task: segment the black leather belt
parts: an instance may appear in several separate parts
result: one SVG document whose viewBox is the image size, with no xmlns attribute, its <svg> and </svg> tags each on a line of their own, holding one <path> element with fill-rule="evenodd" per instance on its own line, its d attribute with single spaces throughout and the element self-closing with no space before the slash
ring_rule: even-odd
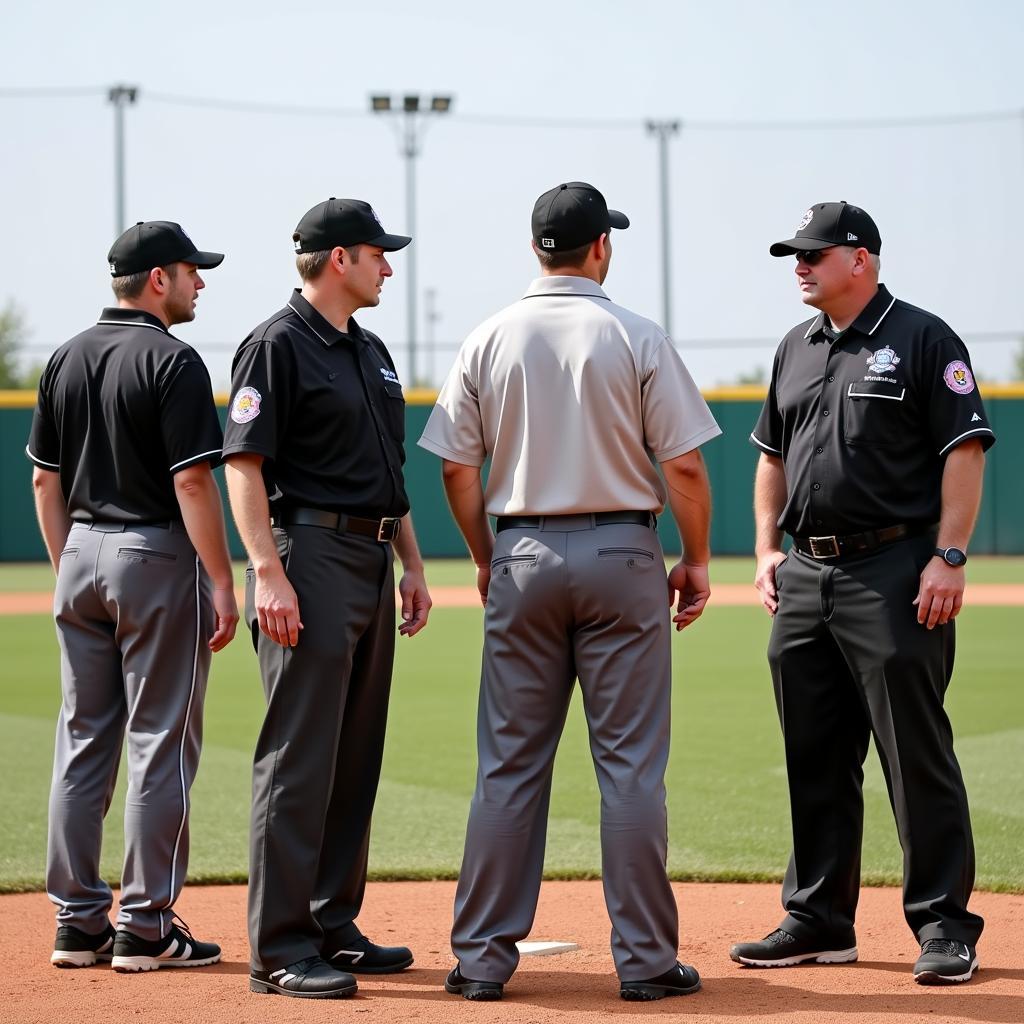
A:
<svg viewBox="0 0 1024 1024">
<path fill-rule="evenodd" d="M 648 511 L 638 511 L 626 510 L 624 511 L 602 512 L 593 514 L 595 525 L 621 524 L 633 524 L 653 527 L 657 524 L 655 515 Z M 565 516 L 508 516 L 498 517 L 496 525 L 496 533 L 512 528 L 539 529 L 543 523 L 556 524 L 559 519 L 579 519 L 587 514 L 577 514 Z"/>
<path fill-rule="evenodd" d="M 338 533 L 350 533 L 371 538 L 383 542 L 390 542 L 396 539 L 400 533 L 401 521 L 400 517 L 384 517 L 380 519 L 367 519 L 318 509 L 298 507 L 276 512 L 272 517 L 272 524 L 278 526 L 298 525 L 313 526 L 332 530 Z"/>
<path fill-rule="evenodd" d="M 849 555 L 867 552 L 885 544 L 908 537 L 924 533 L 928 527 L 898 524 L 889 527 L 841 536 L 793 537 L 793 546 L 799 551 L 816 559 L 840 558 Z"/>
</svg>

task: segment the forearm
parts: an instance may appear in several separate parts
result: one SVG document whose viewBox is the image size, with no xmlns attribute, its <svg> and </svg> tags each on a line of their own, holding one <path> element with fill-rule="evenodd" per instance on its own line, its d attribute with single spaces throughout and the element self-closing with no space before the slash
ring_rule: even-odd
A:
<svg viewBox="0 0 1024 1024">
<path fill-rule="evenodd" d="M 256 573 L 261 576 L 283 568 L 271 528 L 269 504 L 261 470 L 262 460 L 255 457 L 231 458 L 225 467 L 225 476 L 232 513 L 236 526 Z"/>
<path fill-rule="evenodd" d="M 478 468 L 447 461 L 443 465 L 443 483 L 447 499 L 454 519 L 466 542 L 474 562 L 479 566 L 489 564 L 493 553 L 494 537 L 485 508 L 483 488 Z"/>
<path fill-rule="evenodd" d="M 787 495 L 784 467 L 781 459 L 761 453 L 756 471 L 754 490 L 755 552 L 758 557 L 767 553 L 779 550 L 782 542 L 782 532 L 777 525 L 784 509 Z"/>
<path fill-rule="evenodd" d="M 401 561 L 403 569 L 407 572 L 423 572 L 424 567 L 413 525 L 411 512 L 402 517 L 400 531 L 393 543 L 395 553 Z"/>
<path fill-rule="evenodd" d="M 52 566 L 56 572 L 58 568 L 60 556 L 66 543 L 71 526 L 58 475 L 49 471 L 37 469 L 33 473 L 33 491 L 36 514 L 41 534 Z"/>
<path fill-rule="evenodd" d="M 221 496 L 212 472 L 208 464 L 201 467 L 192 467 L 176 475 L 174 480 L 176 496 L 186 531 L 215 588 L 228 589 L 233 586 L 232 568 L 228 549 Z"/>
<path fill-rule="evenodd" d="M 710 559 L 710 542 L 711 497 L 708 477 L 703 459 L 698 450 L 667 461 L 661 464 L 667 486 L 669 506 L 682 542 L 682 560 L 689 565 L 706 565 Z"/>
<path fill-rule="evenodd" d="M 975 525 L 981 498 L 984 472 L 985 456 L 980 443 L 976 441 L 968 441 L 953 449 L 946 458 L 941 482 L 941 513 L 937 543 L 941 547 L 955 547 L 963 549 L 967 547 Z"/>
</svg>

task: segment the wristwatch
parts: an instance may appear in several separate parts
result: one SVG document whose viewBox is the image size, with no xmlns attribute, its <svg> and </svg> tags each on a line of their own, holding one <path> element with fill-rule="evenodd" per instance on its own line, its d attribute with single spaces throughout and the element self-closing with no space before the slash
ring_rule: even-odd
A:
<svg viewBox="0 0 1024 1024">
<path fill-rule="evenodd" d="M 940 557 L 949 565 L 953 567 L 961 567 L 965 565 L 968 559 L 966 553 L 961 549 L 954 547 L 949 547 L 945 548 L 937 547 L 933 553 Z"/>
</svg>

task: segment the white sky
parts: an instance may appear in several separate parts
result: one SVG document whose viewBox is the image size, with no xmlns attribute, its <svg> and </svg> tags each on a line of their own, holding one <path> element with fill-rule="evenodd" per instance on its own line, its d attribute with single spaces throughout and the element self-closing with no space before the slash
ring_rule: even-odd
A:
<svg viewBox="0 0 1024 1024">
<path fill-rule="evenodd" d="M 369 92 L 453 93 L 453 114 L 430 124 L 420 160 L 416 246 L 420 288 L 437 290 L 438 340 L 452 346 L 478 321 L 519 296 L 535 273 L 529 246 L 529 216 L 536 195 L 563 180 L 588 179 L 633 220 L 630 230 L 616 234 L 614 263 L 606 287 L 614 299 L 658 319 L 662 315 L 657 150 L 642 128 L 646 118 L 680 118 L 685 125 L 671 152 L 674 335 L 699 384 L 709 386 L 770 362 L 775 340 L 803 317 L 790 261 L 769 258 L 767 245 L 790 234 L 813 202 L 846 199 L 871 211 L 883 233 L 883 279 L 898 296 L 937 312 L 967 339 L 980 376 L 1006 380 L 1024 324 L 1024 289 L 1020 288 L 1024 116 L 981 123 L 846 129 L 712 130 L 701 123 L 915 117 L 1020 111 L 1024 104 L 1024 5 L 1012 0 L 827 3 L 569 0 L 501 5 L 453 0 L 353 4 L 318 0 L 137 4 L 8 4 L 0 31 L 1 304 L 13 298 L 27 315 L 35 360 L 89 324 L 110 297 L 105 256 L 114 236 L 113 113 L 103 96 L 21 99 L 2 95 L 9 88 L 139 85 L 140 102 L 127 113 L 127 219 L 179 219 L 199 246 L 228 253 L 224 266 L 208 273 L 196 321 L 176 330 L 206 357 L 216 388 L 226 388 L 232 351 L 249 329 L 283 305 L 295 281 L 290 235 L 303 211 L 330 195 L 368 199 L 390 231 L 406 231 L 403 163 L 390 125 L 380 118 L 241 113 L 156 102 L 155 94 L 364 110 Z M 405 369 L 405 259 L 400 252 L 380 306 L 359 319 L 389 342 L 401 372 Z M 515 118 L 620 121 L 622 126 L 519 126 Z M 455 355 L 451 346 L 433 361 L 438 381 Z M 739 338 L 765 339 L 750 348 L 705 343 Z"/>
</svg>

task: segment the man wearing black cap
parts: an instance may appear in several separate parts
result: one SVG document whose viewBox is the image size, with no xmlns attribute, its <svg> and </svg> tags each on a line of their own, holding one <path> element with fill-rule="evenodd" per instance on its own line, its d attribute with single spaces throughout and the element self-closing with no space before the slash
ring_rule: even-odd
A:
<svg viewBox="0 0 1024 1024">
<path fill-rule="evenodd" d="M 413 636 L 426 624 L 430 603 L 403 482 L 405 402 L 392 359 L 380 339 L 353 320 L 355 310 L 377 306 L 383 282 L 393 274 L 386 255 L 409 245 L 410 237 L 387 234 L 366 202 L 330 198 L 304 215 L 293 236 L 302 285 L 283 308 L 249 334 L 236 354 L 224 451 L 232 510 L 252 563 L 246 575 L 246 608 L 268 705 L 254 763 L 249 902 L 252 991 L 305 998 L 342 998 L 356 993 L 355 973 L 387 974 L 407 968 L 414 958 L 408 948 L 377 946 L 355 925 L 364 894 L 370 823 L 380 772 L 394 651 L 395 611 L 392 548 L 403 561 L 401 635 Z"/>
<path fill-rule="evenodd" d="M 213 964 L 221 957 L 218 945 L 196 941 L 173 917 L 187 868 L 189 793 L 199 762 L 203 703 L 211 655 L 232 640 L 238 618 L 219 491 L 210 469 L 220 460 L 221 432 L 206 368 L 194 350 L 168 333 L 171 325 L 192 321 L 198 292 L 205 286 L 198 270 L 219 266 L 223 255 L 199 251 L 177 223 L 140 222 L 118 238 L 108 256 L 118 306 L 104 309 L 98 323 L 56 350 L 42 376 L 28 446 L 39 525 L 57 577 L 54 605 L 61 654 L 63 703 L 58 721 L 49 815 L 46 892 L 59 908 L 53 965 L 82 968 L 103 959 L 122 972 Z M 113 894 L 98 872 L 103 820 L 111 800 L 124 738 L 128 755 L 124 866 L 116 933 L 108 921 Z"/>
<path fill-rule="evenodd" d="M 770 246 L 773 256 L 794 255 L 802 301 L 820 311 L 786 335 L 776 354 L 769 394 L 750 440 L 761 450 L 755 485 L 757 588 L 773 622 L 768 652 L 786 750 L 794 844 L 783 887 L 784 921 L 762 941 L 734 945 L 731 959 L 750 966 L 788 966 L 805 962 L 848 962 L 858 958 L 854 924 L 859 884 L 863 812 L 862 769 L 871 735 L 878 749 L 904 853 L 904 907 L 907 921 L 923 947 L 913 975 L 923 985 L 968 981 L 977 967 L 976 944 L 984 922 L 966 908 L 974 880 L 974 854 L 967 799 L 943 702 L 954 664 L 954 619 L 963 603 L 965 553 L 980 501 L 985 451 L 995 440 L 975 383 L 966 346 L 942 320 L 893 297 L 878 280 L 881 239 L 873 221 L 863 210 L 843 202 L 819 204 L 806 211 L 794 238 Z M 783 530 L 794 539 L 788 558 L 781 549 Z"/>
<path fill-rule="evenodd" d="M 478 731 L 479 766 L 456 899 L 452 944 L 458 963 L 445 982 L 446 991 L 471 999 L 499 999 L 520 958 L 515 944 L 531 929 L 541 880 L 553 760 L 574 684 L 579 678 L 601 794 L 602 875 L 612 925 L 612 951 L 623 999 L 646 1000 L 696 992 L 701 983 L 696 969 L 678 963 L 678 918 L 666 871 L 667 837 L 664 778 L 669 746 L 671 667 L 669 607 L 678 591 L 677 630 L 697 619 L 708 598 L 710 494 L 699 446 L 721 432 L 670 341 L 658 325 L 610 301 L 601 287 L 611 260 L 610 230 L 630 224 L 589 184 L 572 181 L 542 195 L 533 209 L 533 248 L 543 271 L 521 300 L 484 322 L 464 342 L 419 443 L 443 459 L 443 479 L 454 517 L 476 562 L 478 587 L 486 610 Z M 684 556 L 667 576 L 654 522 L 667 500 L 683 540 Z M 485 495 L 479 469 L 491 457 Z M 497 516 L 497 539 L 492 534 L 487 514 Z"/>
</svg>

